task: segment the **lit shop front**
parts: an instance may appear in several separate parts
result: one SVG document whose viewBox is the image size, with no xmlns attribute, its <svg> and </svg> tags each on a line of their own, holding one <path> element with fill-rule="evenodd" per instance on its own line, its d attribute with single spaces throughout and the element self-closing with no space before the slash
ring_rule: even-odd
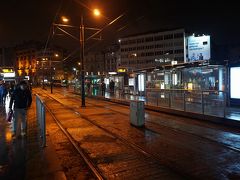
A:
<svg viewBox="0 0 240 180">
<path fill-rule="evenodd" d="M 16 79 L 16 74 L 14 70 L 14 68 L 1 68 L 1 80 L 5 82 L 9 82 L 14 81 L 15 83 Z"/>
<path fill-rule="evenodd" d="M 110 87 L 109 86 L 111 81 L 115 82 L 114 83 L 114 89 L 117 90 L 123 90 L 124 86 L 124 74 L 119 73 L 115 72 L 110 72 L 109 71 L 108 76 L 107 75 L 104 79 L 104 81 L 106 85 L 106 89 L 108 92 Z"/>
</svg>

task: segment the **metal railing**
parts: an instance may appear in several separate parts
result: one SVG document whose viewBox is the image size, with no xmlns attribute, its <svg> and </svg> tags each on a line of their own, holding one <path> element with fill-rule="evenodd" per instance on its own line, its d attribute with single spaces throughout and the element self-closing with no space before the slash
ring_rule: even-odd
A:
<svg viewBox="0 0 240 180">
<path fill-rule="evenodd" d="M 43 101 L 38 94 L 37 96 L 36 94 L 36 109 L 37 119 L 40 130 L 40 136 L 42 140 L 42 147 L 46 147 L 46 121 L 45 106 Z"/>
<path fill-rule="evenodd" d="M 145 101 L 145 104 L 148 105 L 167 108 L 186 112 L 190 112 L 200 114 L 213 116 L 220 117 L 225 117 L 229 115 L 229 108 L 227 108 L 227 91 L 209 90 L 198 90 L 176 89 L 166 89 L 146 88 L 146 96 L 140 96 L 125 94 L 122 91 L 116 90 L 114 94 L 106 91 L 104 95 L 105 98 L 115 98 L 123 100 L 141 100 Z M 101 89 L 92 90 L 86 95 L 91 96 L 103 96 L 101 90 Z"/>
<path fill-rule="evenodd" d="M 177 110 L 181 110 L 187 112 L 191 112 L 200 114 L 209 115 L 220 117 L 225 117 L 226 115 L 226 111 L 227 95 L 225 91 L 209 90 L 196 90 L 174 89 L 147 89 L 146 92 L 146 104 L 149 105 L 169 108 Z"/>
</svg>

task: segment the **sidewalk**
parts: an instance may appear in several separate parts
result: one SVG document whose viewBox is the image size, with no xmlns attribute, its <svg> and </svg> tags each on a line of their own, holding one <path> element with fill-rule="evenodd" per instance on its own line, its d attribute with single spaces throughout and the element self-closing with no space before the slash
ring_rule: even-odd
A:
<svg viewBox="0 0 240 180">
<path fill-rule="evenodd" d="M 27 149 L 26 166 L 26 174 L 25 179 L 27 180 L 40 179 L 53 180 L 51 179 L 61 180 L 65 180 L 66 178 L 59 161 L 55 151 L 55 149 L 53 145 L 49 136 L 46 137 L 47 142 L 47 146 L 43 148 L 41 146 L 41 140 L 38 133 L 38 130 L 36 118 L 36 106 L 35 97 L 33 98 L 34 100 L 31 109 L 28 114 L 29 119 L 28 120 L 28 133 L 27 144 L 26 151 Z"/>
<path fill-rule="evenodd" d="M 49 137 L 47 137 L 47 147 L 43 148 L 41 147 L 36 118 L 36 104 L 34 94 L 33 96 L 33 102 L 31 107 L 28 112 L 28 120 L 27 124 L 28 128 L 27 137 L 13 140 L 11 136 L 11 123 L 6 122 L 5 118 L 8 110 L 8 100 L 5 107 L 1 107 L 0 130 L 0 179 L 20 179 L 18 180 L 27 179 L 25 180 L 43 179 L 49 180 L 56 179 L 65 180 L 66 178 L 63 172 L 51 141 Z"/>
</svg>

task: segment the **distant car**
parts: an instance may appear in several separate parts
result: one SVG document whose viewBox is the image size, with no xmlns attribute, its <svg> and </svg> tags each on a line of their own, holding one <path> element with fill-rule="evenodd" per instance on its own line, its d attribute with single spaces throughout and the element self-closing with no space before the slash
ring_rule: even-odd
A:
<svg viewBox="0 0 240 180">
<path fill-rule="evenodd" d="M 67 87 L 68 83 L 67 84 L 67 80 L 63 79 L 62 81 L 61 79 L 61 86 L 63 87 Z"/>
</svg>

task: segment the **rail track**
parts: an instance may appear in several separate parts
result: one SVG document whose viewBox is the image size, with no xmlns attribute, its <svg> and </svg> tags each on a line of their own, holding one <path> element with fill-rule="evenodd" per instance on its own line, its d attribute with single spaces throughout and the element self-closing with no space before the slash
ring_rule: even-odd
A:
<svg viewBox="0 0 240 180">
<path fill-rule="evenodd" d="M 177 133 L 183 134 L 187 136 L 195 137 L 196 138 L 207 141 L 210 143 L 217 145 L 219 145 L 223 147 L 234 151 L 239 153 L 240 152 L 240 148 L 235 147 L 231 145 L 221 142 L 218 141 L 213 139 L 193 133 L 182 130 L 178 128 L 174 128 L 169 126 L 154 122 L 150 121 L 151 120 L 147 120 L 145 121 L 149 124 L 154 124 L 160 127 L 166 128 L 174 132 L 179 132 Z M 110 106 L 105 106 L 97 105 L 93 103 L 87 102 L 87 104 L 93 105 L 97 107 L 103 107 L 117 113 L 119 113 L 125 116 L 129 116 L 129 114 L 121 111 L 119 111 L 109 107 Z M 149 131 L 159 134 L 159 132 L 153 130 L 146 127 L 144 128 L 147 129 Z M 111 106 L 115 106 L 116 103 L 104 101 L 106 102 L 104 103 L 111 104 Z M 73 97 L 69 96 L 68 97 L 73 99 L 74 101 L 75 99 Z M 122 105 L 122 107 L 127 107 L 123 105 Z"/>
<path fill-rule="evenodd" d="M 59 104 L 66 109 L 77 115 L 94 126 L 110 136 L 114 140 L 111 144 L 111 146 L 117 146 L 124 150 L 119 156 L 115 158 L 120 162 L 119 158 L 123 158 L 121 163 L 126 162 L 125 166 L 116 166 L 116 168 L 112 168 L 113 172 L 109 173 L 109 171 L 104 171 L 104 168 L 100 168 L 102 167 L 106 160 L 102 160 L 104 163 L 96 163 L 93 158 L 89 156 L 85 149 L 84 149 L 79 146 L 79 142 L 77 142 L 67 130 L 68 127 L 64 126 L 62 122 L 55 115 L 52 111 L 48 104 L 45 104 L 46 108 L 53 118 L 58 126 L 68 139 L 76 150 L 81 156 L 89 167 L 96 179 L 129 178 L 133 179 L 137 179 L 150 176 L 156 178 L 162 178 L 179 179 L 185 179 L 188 175 L 171 168 L 165 166 L 161 164 L 161 159 L 156 155 L 145 150 L 141 147 L 134 143 L 126 139 L 125 139 L 96 123 L 86 116 L 82 115 L 75 109 L 64 104 L 43 91 L 39 95 L 46 98 Z M 101 155 L 103 159 L 107 159 L 108 163 L 114 162 L 114 158 L 110 160 L 109 161 L 109 157 L 103 157 L 107 155 Z M 139 168 L 139 173 L 135 172 Z M 126 158 L 121 155 L 125 154 Z M 101 150 L 105 152 L 105 149 Z M 46 101 L 50 102 L 49 100 Z"/>
</svg>

